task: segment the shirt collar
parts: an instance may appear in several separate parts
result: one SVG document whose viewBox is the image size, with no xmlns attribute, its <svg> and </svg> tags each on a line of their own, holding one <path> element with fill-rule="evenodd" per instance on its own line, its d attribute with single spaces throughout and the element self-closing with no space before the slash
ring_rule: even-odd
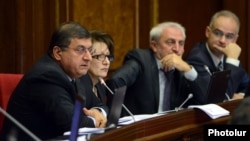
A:
<svg viewBox="0 0 250 141">
<path fill-rule="evenodd" d="M 215 65 L 216 67 L 219 63 L 220 62 L 222 61 L 223 63 L 224 55 L 220 58 L 219 58 L 213 54 L 208 46 L 207 42 L 206 44 L 206 47 L 209 53 L 212 58 L 213 62 Z"/>
</svg>

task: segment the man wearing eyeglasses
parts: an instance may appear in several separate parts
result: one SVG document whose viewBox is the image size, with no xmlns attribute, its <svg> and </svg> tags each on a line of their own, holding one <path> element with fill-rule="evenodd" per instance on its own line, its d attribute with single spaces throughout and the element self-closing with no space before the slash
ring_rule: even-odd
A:
<svg viewBox="0 0 250 141">
<path fill-rule="evenodd" d="M 201 84 L 205 89 L 208 85 L 210 76 L 213 72 L 218 71 L 227 70 L 231 70 L 231 76 L 229 80 L 226 96 L 230 98 L 227 99 L 242 99 L 248 84 L 249 78 L 248 74 L 246 72 L 242 67 L 240 63 L 239 57 L 241 52 L 241 48 L 236 42 L 238 38 L 238 34 L 240 29 L 240 22 L 238 18 L 235 14 L 230 11 L 223 10 L 214 14 L 211 19 L 210 23 L 205 30 L 205 34 L 207 38 L 207 42 L 201 42 L 196 44 L 189 53 L 186 58 L 186 61 L 193 65 L 197 71 L 199 75 L 205 79 L 206 83 Z"/>
<path fill-rule="evenodd" d="M 51 42 L 48 49 L 48 53 L 41 57 L 27 73 L 23 77 L 12 94 L 7 107 L 7 112 L 28 129 L 42 140 L 50 140 L 59 136 L 62 136 L 64 132 L 71 130 L 72 117 L 76 114 L 75 109 L 76 97 L 82 97 L 80 109 L 79 123 L 79 127 L 94 127 L 98 128 L 106 126 L 107 119 L 106 116 L 108 112 L 108 108 L 101 103 L 94 95 L 85 92 L 84 86 L 79 86 L 79 78 L 87 73 L 92 59 L 92 54 L 95 53 L 92 47 L 91 37 L 88 30 L 78 23 L 72 22 L 66 22 L 61 25 L 54 33 L 51 39 Z M 33 139 L 15 124 L 6 118 L 4 122 L 2 133 L 0 140 L 12 140 L 33 141 Z"/>
</svg>

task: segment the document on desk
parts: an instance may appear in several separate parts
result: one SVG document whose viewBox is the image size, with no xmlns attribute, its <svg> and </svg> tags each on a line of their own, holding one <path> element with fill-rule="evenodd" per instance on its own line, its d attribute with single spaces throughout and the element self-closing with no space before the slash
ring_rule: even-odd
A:
<svg viewBox="0 0 250 141">
<path fill-rule="evenodd" d="M 122 125 L 120 126 L 124 125 L 128 125 L 133 123 L 139 121 L 155 117 L 160 116 L 160 114 L 142 114 L 140 115 L 134 115 L 134 119 L 130 116 L 126 116 L 119 119 L 118 124 L 118 125 Z M 135 118 L 135 122 L 134 120 Z"/>
<path fill-rule="evenodd" d="M 78 131 L 78 134 L 81 135 L 92 133 L 99 134 L 101 134 L 105 132 L 105 128 L 97 128 L 83 127 L 84 128 L 80 128 Z M 70 131 L 66 131 L 68 132 L 64 132 L 64 135 L 70 135 Z"/>
<path fill-rule="evenodd" d="M 229 115 L 230 113 L 229 111 L 216 104 L 207 104 L 205 105 L 191 105 L 187 108 L 197 108 L 203 111 L 210 117 L 213 119 L 219 118 L 220 117 Z"/>
</svg>

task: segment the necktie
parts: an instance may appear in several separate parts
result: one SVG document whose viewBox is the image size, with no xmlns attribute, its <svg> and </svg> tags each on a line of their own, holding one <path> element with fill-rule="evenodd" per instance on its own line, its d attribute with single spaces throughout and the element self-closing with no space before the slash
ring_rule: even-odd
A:
<svg viewBox="0 0 250 141">
<path fill-rule="evenodd" d="M 76 81 L 74 80 L 72 80 L 71 83 L 74 90 L 75 94 L 77 94 L 77 90 Z"/>
<path fill-rule="evenodd" d="M 222 61 L 220 61 L 217 67 L 219 71 L 223 71 L 223 65 Z"/>
<path fill-rule="evenodd" d="M 173 74 L 174 71 L 170 71 L 168 72 L 164 72 L 166 77 L 165 85 L 163 101 L 163 111 L 166 111 L 171 109 L 170 106 L 170 99 L 173 87 L 172 89 L 172 85 L 171 87 L 173 80 L 172 82 Z"/>
</svg>

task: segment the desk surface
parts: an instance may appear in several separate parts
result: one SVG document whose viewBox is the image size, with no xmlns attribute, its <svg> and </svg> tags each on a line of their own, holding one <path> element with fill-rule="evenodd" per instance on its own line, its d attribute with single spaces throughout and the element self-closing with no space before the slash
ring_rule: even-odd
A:
<svg viewBox="0 0 250 141">
<path fill-rule="evenodd" d="M 124 126 L 120 128 L 108 131 L 103 134 L 95 136 L 96 137 L 91 138 L 91 141 L 108 140 L 124 140 L 128 141 L 133 140 L 167 140 L 165 139 L 172 140 L 181 140 L 195 138 L 203 138 L 203 126 L 209 124 L 226 124 L 230 118 L 233 111 L 238 105 L 241 100 L 228 101 L 230 102 L 219 103 L 220 106 L 230 111 L 230 115 L 216 119 L 212 119 L 206 114 L 202 111 L 197 109 L 187 109 L 152 118 L 144 120 L 128 125 Z"/>
</svg>

